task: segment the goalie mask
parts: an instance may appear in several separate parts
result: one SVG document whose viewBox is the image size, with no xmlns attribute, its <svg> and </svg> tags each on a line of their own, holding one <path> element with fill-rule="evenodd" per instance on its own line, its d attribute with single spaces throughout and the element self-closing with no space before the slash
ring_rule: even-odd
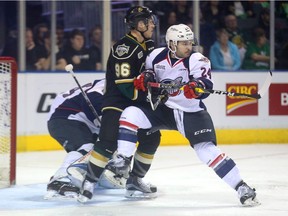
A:
<svg viewBox="0 0 288 216">
<path fill-rule="evenodd" d="M 157 22 L 157 17 L 152 12 L 149 8 L 142 6 L 134 6 L 136 7 L 131 7 L 127 12 L 124 20 L 130 29 L 134 29 L 136 28 L 139 21 L 143 21 L 146 26 L 148 26 L 148 22 L 150 18 L 156 26 Z"/>
<path fill-rule="evenodd" d="M 193 45 L 195 44 L 194 35 L 194 34 L 190 28 L 186 25 L 182 24 L 177 24 L 179 25 L 173 25 L 170 27 L 168 29 L 166 33 L 166 42 L 169 49 L 173 52 L 170 47 L 170 40 L 176 47 L 178 41 L 192 41 Z"/>
</svg>

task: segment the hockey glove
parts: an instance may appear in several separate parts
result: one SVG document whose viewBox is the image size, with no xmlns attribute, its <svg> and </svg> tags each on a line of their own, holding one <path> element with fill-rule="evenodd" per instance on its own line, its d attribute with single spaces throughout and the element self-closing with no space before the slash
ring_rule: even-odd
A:
<svg viewBox="0 0 288 216">
<path fill-rule="evenodd" d="M 139 90 L 146 91 L 147 89 L 147 83 L 150 82 L 156 82 L 155 77 L 155 72 L 152 70 L 147 69 L 149 70 L 144 70 L 134 81 L 134 85 L 137 90 Z"/>
<path fill-rule="evenodd" d="M 189 83 L 184 86 L 184 96 L 189 99 L 197 98 L 201 96 L 203 94 L 198 92 L 194 89 L 197 88 L 204 88 L 204 84 L 199 80 L 194 79 L 189 82 Z"/>
</svg>

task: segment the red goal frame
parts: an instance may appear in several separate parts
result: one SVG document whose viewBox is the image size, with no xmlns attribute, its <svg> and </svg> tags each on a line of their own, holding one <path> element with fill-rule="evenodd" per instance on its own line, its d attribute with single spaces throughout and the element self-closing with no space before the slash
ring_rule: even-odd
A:
<svg viewBox="0 0 288 216">
<path fill-rule="evenodd" d="M 16 152 L 17 132 L 17 128 L 16 124 L 17 116 L 17 64 L 15 59 L 11 57 L 0 57 L 0 62 L 8 63 L 11 64 L 11 98 L 11 121 L 10 142 L 10 169 L 9 184 L 11 185 L 15 185 L 16 183 Z"/>
</svg>

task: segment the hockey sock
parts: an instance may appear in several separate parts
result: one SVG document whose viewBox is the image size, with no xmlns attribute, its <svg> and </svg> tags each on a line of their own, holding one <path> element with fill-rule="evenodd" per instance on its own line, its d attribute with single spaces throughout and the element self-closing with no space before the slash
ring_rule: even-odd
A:
<svg viewBox="0 0 288 216">
<path fill-rule="evenodd" d="M 127 157 L 131 157 L 134 153 L 137 140 L 137 131 L 138 127 L 137 126 L 132 124 L 125 121 L 120 121 L 119 133 L 118 142 L 118 147 L 117 151 L 118 153 Z"/>
<path fill-rule="evenodd" d="M 194 149 L 195 149 L 197 155 L 201 161 L 211 167 L 219 177 L 234 189 L 235 189 L 236 186 L 242 179 L 240 175 L 239 171 L 234 161 L 223 153 L 222 153 L 220 149 L 215 146 L 212 142 L 208 142 L 206 143 L 201 143 L 194 145 Z"/>
<path fill-rule="evenodd" d="M 148 154 L 143 153 L 139 151 L 136 151 L 134 158 L 134 162 L 133 166 L 132 173 L 137 176 L 143 178 L 146 174 L 150 168 L 154 157 L 154 155 Z"/>
<path fill-rule="evenodd" d="M 109 158 L 108 158 L 103 155 L 99 153 L 94 150 L 93 150 L 90 157 L 88 164 L 88 168 L 86 178 L 89 181 L 94 182 L 98 181 L 99 177 L 100 177 L 105 167 L 108 162 Z"/>
</svg>

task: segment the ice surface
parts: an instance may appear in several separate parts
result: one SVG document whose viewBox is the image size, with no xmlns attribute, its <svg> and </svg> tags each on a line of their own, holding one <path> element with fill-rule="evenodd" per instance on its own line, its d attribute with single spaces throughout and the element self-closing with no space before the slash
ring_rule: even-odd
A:
<svg viewBox="0 0 288 216">
<path fill-rule="evenodd" d="M 212 170 L 198 160 L 193 149 L 187 146 L 160 147 L 155 156 L 152 167 L 145 179 L 158 186 L 158 195 L 157 199 L 132 201 L 124 198 L 124 190 L 111 190 L 96 189 L 93 199 L 85 204 L 80 204 L 75 200 L 43 200 L 48 181 L 61 163 L 65 155 L 65 151 L 17 153 L 17 184 L 13 187 L 0 190 L 0 216 L 49 216 L 72 216 L 76 215 L 87 216 L 162 216 L 251 216 L 288 216 L 288 145 L 282 144 L 256 144 L 254 145 L 220 145 L 221 149 L 236 162 L 243 178 L 248 184 L 256 188 L 258 198 L 262 205 L 251 208 L 241 206 L 236 192 L 218 178 Z"/>
</svg>

